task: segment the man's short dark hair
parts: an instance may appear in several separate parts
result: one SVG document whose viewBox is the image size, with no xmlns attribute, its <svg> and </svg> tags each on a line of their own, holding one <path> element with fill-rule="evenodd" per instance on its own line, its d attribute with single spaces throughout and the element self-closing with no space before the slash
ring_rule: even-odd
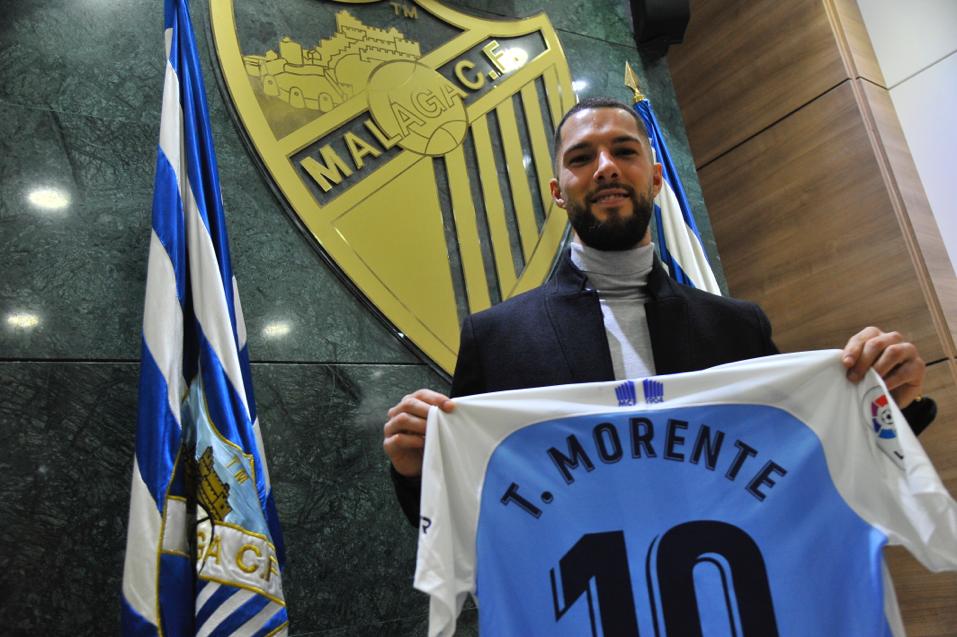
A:
<svg viewBox="0 0 957 637">
<path fill-rule="evenodd" d="M 603 108 L 618 108 L 628 113 L 634 119 L 639 132 L 643 135 L 642 139 L 646 142 L 649 136 L 647 129 L 641 118 L 633 108 L 622 102 L 608 97 L 589 97 L 581 101 L 575 105 L 565 113 L 555 130 L 553 142 L 556 159 L 556 166 L 559 162 L 558 155 L 561 139 L 561 132 L 564 125 L 568 118 L 577 113 L 584 110 Z"/>
</svg>

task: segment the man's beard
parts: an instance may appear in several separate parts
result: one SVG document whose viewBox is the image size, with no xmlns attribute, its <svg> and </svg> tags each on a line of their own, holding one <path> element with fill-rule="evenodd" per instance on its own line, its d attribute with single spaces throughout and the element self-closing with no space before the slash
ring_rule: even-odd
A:
<svg viewBox="0 0 957 637">
<path fill-rule="evenodd" d="M 621 184 L 610 184 L 601 190 L 612 188 L 626 190 L 632 205 L 632 214 L 625 218 L 616 213 L 610 215 L 603 221 L 599 221 L 592 212 L 590 203 L 569 202 L 567 209 L 572 226 L 583 243 L 592 248 L 608 251 L 621 251 L 634 248 L 644 237 L 648 228 L 654 204 L 651 190 L 642 198 L 632 187 Z M 590 201 L 597 193 L 591 193 L 584 201 Z"/>
</svg>

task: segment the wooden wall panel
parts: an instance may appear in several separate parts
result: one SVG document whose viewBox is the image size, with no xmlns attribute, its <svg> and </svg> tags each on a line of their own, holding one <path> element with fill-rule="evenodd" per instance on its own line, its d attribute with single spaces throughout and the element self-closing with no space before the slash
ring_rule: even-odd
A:
<svg viewBox="0 0 957 637">
<path fill-rule="evenodd" d="M 945 353 L 950 359 L 957 356 L 957 275 L 951 262 L 932 211 L 888 92 L 885 88 L 866 82 L 861 82 L 861 98 L 864 103 L 866 120 L 875 130 L 875 142 L 885 157 L 889 173 L 885 178 L 895 202 L 895 211 L 900 221 L 903 240 L 909 243 L 908 247 L 918 268 L 919 281 L 943 343 Z"/>
<path fill-rule="evenodd" d="M 823 5 L 828 14 L 835 37 L 845 63 L 848 78 L 864 78 L 881 86 L 886 86 L 856 0 L 823 0 Z"/>
<path fill-rule="evenodd" d="M 954 637 L 957 633 L 957 604 L 954 599 L 957 592 L 957 582 L 953 573 L 931 573 L 902 547 L 889 547 L 884 551 L 892 576 L 902 616 L 908 637 Z"/>
<path fill-rule="evenodd" d="M 692 3 L 692 15 L 683 44 L 670 48 L 668 61 L 696 164 L 699 168 L 730 148 L 767 127 L 844 80 L 847 73 L 831 27 L 831 18 L 820 0 L 697 0 Z"/>
<path fill-rule="evenodd" d="M 897 329 L 912 338 L 929 361 L 945 356 L 919 286 L 914 285 L 915 274 L 906 245 L 898 240 L 900 229 L 850 83 L 843 83 L 774 126 L 704 167 L 698 172 L 732 295 L 758 301 L 771 318 L 777 344 L 785 351 L 842 346 L 849 336 L 868 324 Z"/>
<path fill-rule="evenodd" d="M 684 44 L 669 54 L 669 62 L 731 294 L 761 303 L 774 325 L 776 342 L 784 351 L 838 346 L 867 323 L 898 330 L 914 341 L 930 365 L 924 391 L 939 403 L 938 420 L 920 439 L 952 494 L 957 491 L 957 282 L 885 88 L 855 0 L 692 0 L 692 19 Z M 957 574 L 931 575 L 904 551 L 888 551 L 905 625 L 911 637 L 957 636 Z"/>
</svg>

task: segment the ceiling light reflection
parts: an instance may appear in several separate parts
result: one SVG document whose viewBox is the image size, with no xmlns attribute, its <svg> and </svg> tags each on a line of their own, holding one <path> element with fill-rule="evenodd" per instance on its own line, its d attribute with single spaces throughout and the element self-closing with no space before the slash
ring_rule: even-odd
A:
<svg viewBox="0 0 957 637">
<path fill-rule="evenodd" d="M 504 50 L 499 60 L 506 72 L 510 72 L 519 69 L 527 63 L 529 57 L 528 53 L 525 49 L 518 47 L 513 47 Z"/>
<path fill-rule="evenodd" d="M 28 194 L 27 198 L 30 203 L 39 208 L 47 210 L 63 210 L 71 203 L 68 194 L 61 190 L 54 188 L 44 188 L 35 188 Z"/>
<path fill-rule="evenodd" d="M 280 338 L 288 335 L 291 330 L 289 323 L 285 321 L 276 321 L 266 324 L 262 331 L 262 336 L 266 338 Z"/>
<path fill-rule="evenodd" d="M 7 316 L 7 324 L 14 328 L 23 329 L 31 329 L 37 326 L 40 321 L 39 317 L 35 314 L 23 312 L 14 313 Z"/>
<path fill-rule="evenodd" d="M 572 82 L 572 88 L 575 93 L 582 91 L 588 87 L 588 82 L 584 80 L 576 80 Z"/>
</svg>

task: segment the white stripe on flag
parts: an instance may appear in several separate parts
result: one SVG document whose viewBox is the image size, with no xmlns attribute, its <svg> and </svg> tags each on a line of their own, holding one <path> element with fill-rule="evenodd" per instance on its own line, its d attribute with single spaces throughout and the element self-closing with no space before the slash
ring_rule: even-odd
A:
<svg viewBox="0 0 957 637">
<path fill-rule="evenodd" d="M 240 351 L 246 346 L 247 340 L 247 333 L 239 293 L 237 279 L 233 275 L 233 293 L 238 345 Z M 253 427 L 257 447 L 260 451 L 261 471 L 267 495 L 271 490 L 271 481 L 264 447 L 260 426 L 260 422 L 257 414 Z"/>
<path fill-rule="evenodd" d="M 168 253 L 154 230 L 151 234 L 151 242 L 149 250 L 143 330 L 143 336 L 148 349 L 166 382 L 170 410 L 177 422 L 180 423 L 180 405 L 184 390 L 184 381 L 182 373 L 183 323 L 182 308 L 178 299 L 175 274 Z"/>
<path fill-rule="evenodd" d="M 656 201 L 661 209 L 664 236 L 667 248 L 676 262 L 691 280 L 696 288 L 716 294 L 722 293 L 708 263 L 701 243 L 685 223 L 677 197 L 666 179 Z"/>
<path fill-rule="evenodd" d="M 206 620 L 203 625 L 197 632 L 195 637 L 207 637 L 218 627 L 220 623 L 226 619 L 243 604 L 253 598 L 256 594 L 250 591 L 244 589 L 240 589 L 234 594 L 222 603 Z"/>
<path fill-rule="evenodd" d="M 246 346 L 247 340 L 247 333 L 239 293 L 237 279 L 233 275 L 232 284 L 236 325 L 238 348 L 240 351 Z"/>
<path fill-rule="evenodd" d="M 187 521 L 187 510 L 185 501 L 177 498 L 167 498 L 167 507 L 163 538 L 163 551 L 175 551 L 181 553 L 189 553 L 187 531 L 189 527 Z"/>
<path fill-rule="evenodd" d="M 172 64 L 167 60 L 164 79 L 159 146 L 162 152 L 166 157 L 176 176 L 177 189 L 183 199 L 184 190 L 183 185 L 184 168 L 182 159 L 184 154 L 183 116 L 180 103 L 180 87 L 178 78 Z"/>
<path fill-rule="evenodd" d="M 203 607 L 207 601 L 221 586 L 220 584 L 211 581 L 207 581 L 203 589 L 197 594 L 194 605 L 195 609 L 195 612 L 199 612 Z"/>
<path fill-rule="evenodd" d="M 254 616 L 241 627 L 238 633 L 244 635 L 252 635 L 258 632 L 275 614 L 283 609 L 284 607 L 274 602 L 270 602 L 258 613 Z"/>
<path fill-rule="evenodd" d="M 217 257 L 207 228 L 203 221 L 190 187 L 186 215 L 186 222 L 192 290 L 195 316 L 235 391 L 246 409 L 247 419 L 249 412 L 244 383 L 239 364 L 238 352 L 229 317 L 224 285 L 219 269 Z"/>
<path fill-rule="evenodd" d="M 157 548 L 162 520 L 151 494 L 142 479 L 138 463 L 134 454 L 130 510 L 122 587 L 124 596 L 132 608 L 145 619 L 154 625 L 158 625 L 157 610 Z"/>
<path fill-rule="evenodd" d="M 165 58 L 168 62 L 170 56 L 172 39 L 173 35 L 173 28 L 168 28 L 164 30 L 164 42 Z"/>
<path fill-rule="evenodd" d="M 253 430 L 255 437 L 257 447 L 260 451 L 260 455 L 262 474 L 264 479 L 264 483 L 267 494 L 271 491 L 271 481 L 269 476 L 269 472 L 266 455 L 263 451 L 264 447 L 258 415 L 253 425 Z"/>
</svg>

